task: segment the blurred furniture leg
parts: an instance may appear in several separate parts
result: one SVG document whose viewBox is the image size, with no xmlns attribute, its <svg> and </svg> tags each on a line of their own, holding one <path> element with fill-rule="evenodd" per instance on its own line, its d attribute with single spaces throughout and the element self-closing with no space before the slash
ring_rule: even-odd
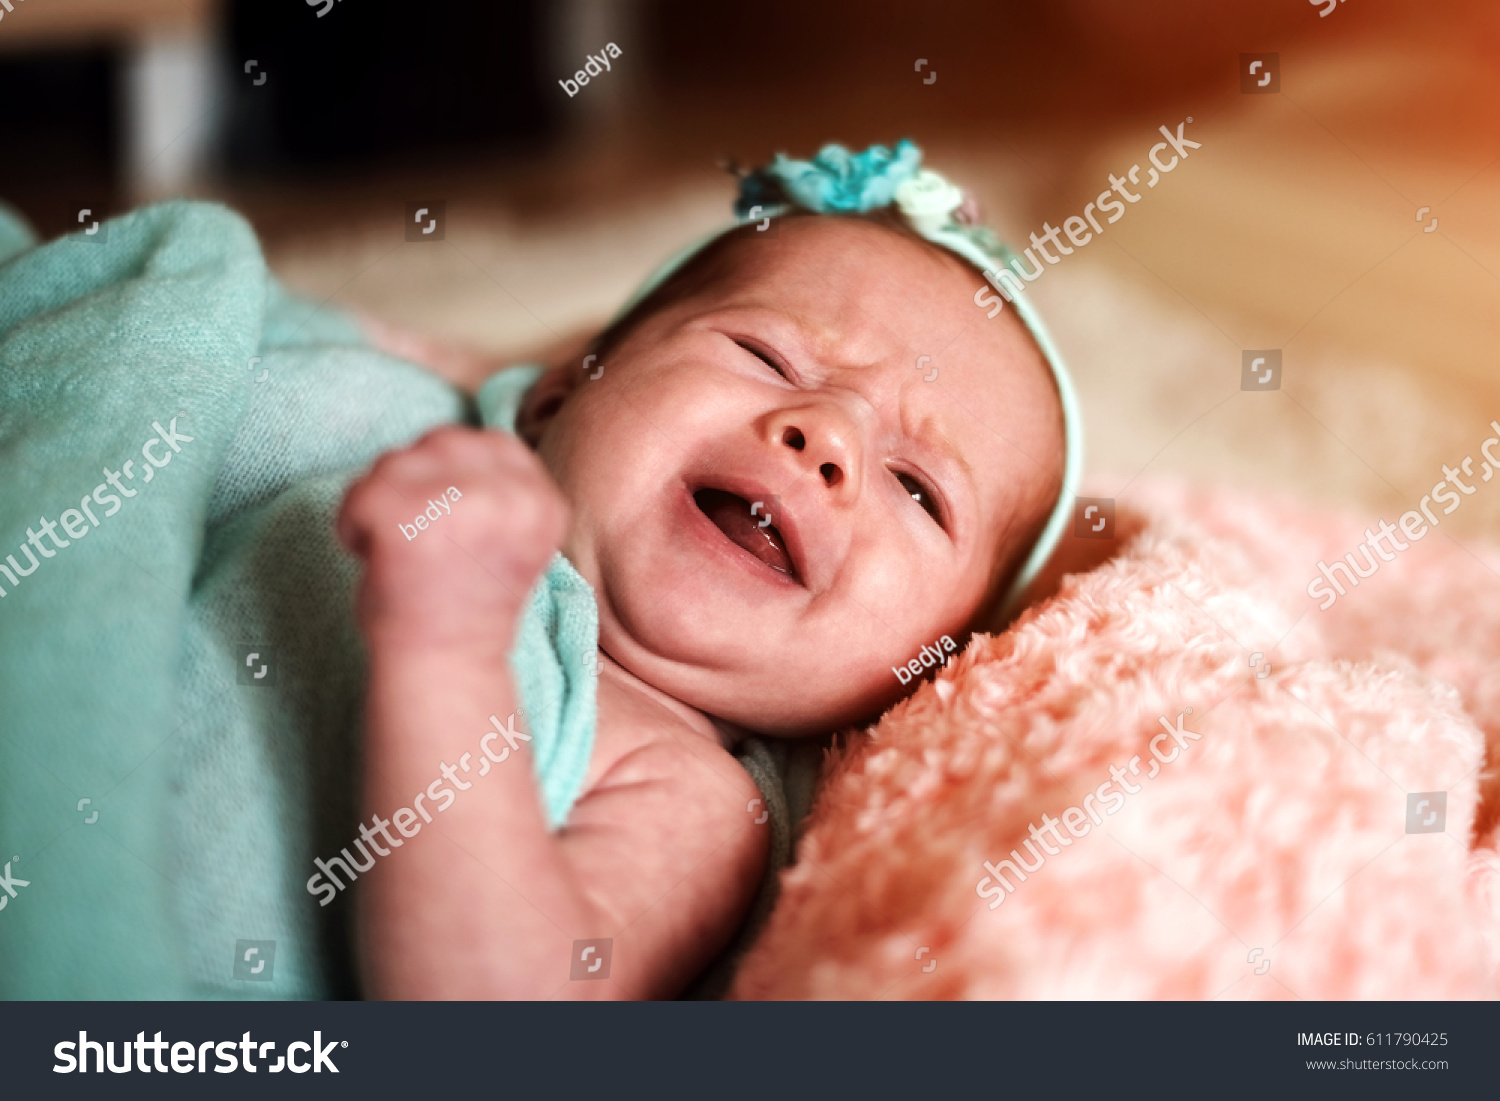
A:
<svg viewBox="0 0 1500 1101">
<path fill-rule="evenodd" d="M 566 123 L 575 140 L 593 142 L 625 139 L 622 127 L 635 104 L 645 64 L 640 0 L 562 0 L 549 7 L 551 48 L 549 62 L 557 75 L 547 82 L 549 90 L 556 87 L 556 78 L 569 77 L 585 66 L 587 56 L 599 53 L 612 41 L 624 52 L 622 57 L 605 76 L 585 87 L 589 95 L 579 95 L 569 106 Z"/>
<path fill-rule="evenodd" d="M 137 200 L 190 193 L 203 173 L 215 132 L 218 113 L 213 45 L 206 22 L 196 28 L 153 31 L 131 42 L 122 74 L 123 87 L 125 180 L 128 190 Z"/>
</svg>

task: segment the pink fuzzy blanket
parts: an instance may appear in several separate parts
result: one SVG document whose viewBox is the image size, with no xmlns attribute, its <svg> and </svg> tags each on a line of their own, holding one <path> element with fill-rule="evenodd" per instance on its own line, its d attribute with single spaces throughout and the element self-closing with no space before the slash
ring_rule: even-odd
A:
<svg viewBox="0 0 1500 1101">
<path fill-rule="evenodd" d="M 813 813 L 769 925 L 737 977 L 738 998 L 1471 998 L 1495 995 L 1500 954 L 1500 779 L 1500 557 L 1460 546 L 1436 528 L 1322 611 L 1306 591 L 1318 568 L 1359 546 L 1363 524 L 1316 515 L 1299 506 L 1211 491 L 1159 485 L 1120 503 L 1117 541 L 1070 538 L 1063 547 L 1061 585 L 1002 634 L 980 636 L 934 680 L 829 757 Z"/>
</svg>

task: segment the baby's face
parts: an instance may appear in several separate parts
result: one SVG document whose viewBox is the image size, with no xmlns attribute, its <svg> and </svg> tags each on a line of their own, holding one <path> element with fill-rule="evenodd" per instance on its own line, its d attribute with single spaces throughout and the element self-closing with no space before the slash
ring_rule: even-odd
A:
<svg viewBox="0 0 1500 1101">
<path fill-rule="evenodd" d="M 538 450 L 575 510 L 564 552 L 599 594 L 600 646 L 631 673 L 701 711 L 757 731 L 781 734 L 820 733 L 870 716 L 902 691 L 893 671 L 943 635 L 963 632 L 991 586 L 996 560 L 1028 543 L 1049 511 L 1061 479 L 1063 437 L 1057 393 L 1045 363 L 1011 309 L 990 320 L 972 301 L 981 280 L 968 266 L 891 231 L 850 219 L 798 218 L 781 222 L 778 238 L 735 243 L 730 273 L 645 320 L 609 356 L 598 380 L 584 375 L 543 432 Z"/>
</svg>

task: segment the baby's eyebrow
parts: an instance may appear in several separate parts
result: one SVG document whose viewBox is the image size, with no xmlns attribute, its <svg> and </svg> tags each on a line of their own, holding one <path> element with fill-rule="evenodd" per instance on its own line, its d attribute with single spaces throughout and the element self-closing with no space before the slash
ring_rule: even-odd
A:
<svg viewBox="0 0 1500 1101">
<path fill-rule="evenodd" d="M 883 364 L 888 352 L 867 347 L 856 347 L 848 335 L 836 328 L 820 324 L 793 311 L 783 314 L 798 334 L 811 358 L 826 370 L 830 364 L 837 370 L 876 368 Z M 929 411 L 913 424 L 914 416 L 907 402 L 901 401 L 899 411 L 899 422 L 903 434 L 918 445 L 936 452 L 962 473 L 972 490 L 974 485 L 974 470 L 951 437 L 943 428 L 938 413 Z"/>
<path fill-rule="evenodd" d="M 794 310 L 786 310 L 781 314 L 795 331 L 813 360 L 821 365 L 836 364 L 847 366 L 851 360 L 863 359 L 861 366 L 876 366 L 882 361 L 884 353 L 861 349 L 858 353 L 852 348 L 849 336 L 840 329 L 817 321 Z M 929 412 L 914 425 L 907 407 L 903 401 L 900 413 L 900 423 L 903 434 L 920 446 L 936 452 L 962 475 L 972 496 L 976 494 L 975 478 L 973 468 L 949 434 L 944 429 L 937 413 Z M 946 493 L 945 497 L 952 499 L 953 493 Z"/>
<path fill-rule="evenodd" d="M 933 412 L 923 416 L 913 429 L 908 423 L 908 418 L 903 414 L 902 421 L 903 433 L 922 446 L 936 452 L 960 472 L 967 482 L 971 493 L 974 489 L 974 474 L 973 469 L 951 437 L 944 429 L 937 413 Z M 948 493 L 950 501 L 954 494 Z"/>
</svg>

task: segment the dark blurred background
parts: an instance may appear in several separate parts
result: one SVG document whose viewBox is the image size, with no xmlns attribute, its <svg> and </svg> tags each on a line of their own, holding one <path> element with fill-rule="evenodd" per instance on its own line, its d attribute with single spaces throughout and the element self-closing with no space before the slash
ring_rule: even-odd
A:
<svg viewBox="0 0 1500 1101">
<path fill-rule="evenodd" d="M 774 145 L 811 146 L 836 135 L 847 143 L 976 131 L 1002 136 L 1060 127 L 1075 141 L 1226 82 L 1225 64 L 1239 48 L 1282 48 L 1327 28 L 1304 2 L 1213 5 L 1173 0 L 1146 5 L 1093 1 L 906 4 L 761 2 L 750 9 L 677 0 L 440 0 L 419 5 L 382 0 L 18 0 L 17 10 L 0 20 L 0 148 L 5 150 L 0 190 L 44 227 L 62 229 L 47 201 L 61 190 L 107 193 L 115 207 L 159 194 L 218 193 L 249 182 L 368 183 L 370 174 L 491 167 L 495 157 L 542 156 L 603 122 L 653 152 L 694 153 L 701 142 L 756 158 Z M 572 98 L 559 85 L 609 40 L 625 50 L 623 63 Z M 922 54 L 938 81 L 894 81 Z"/>
<path fill-rule="evenodd" d="M 538 149 L 557 136 L 563 111 L 545 89 L 550 80 L 542 65 L 551 28 L 541 2 L 403 4 L 388 0 L 340 1 L 322 17 L 302 0 L 112 0 L 34 0 L 0 19 L 0 94 L 10 109 L 0 113 L 3 192 L 48 229 L 61 211 L 47 200 L 61 191 L 109 196 L 113 207 L 154 195 L 213 191 L 236 180 L 321 178 L 333 182 L 408 165 Z"/>
<path fill-rule="evenodd" d="M 296 290 L 495 357 L 521 355 L 601 322 L 659 259 L 725 219 L 734 185 L 716 162 L 913 137 L 932 164 L 978 193 L 995 225 L 1012 240 L 1074 214 L 1185 118 L 1200 148 L 1110 231 L 1054 269 L 1033 290 L 1072 363 L 1089 421 L 1090 467 L 1107 496 L 1143 473 L 1173 473 L 1267 486 L 1366 508 L 1408 507 L 1441 466 L 1471 452 L 1500 405 L 1500 9 L 1488 0 L 1429 5 L 1412 0 L 1081 0 L 909 3 L 765 1 L 750 7 L 671 0 L 588 0 L 400 3 L 376 0 L 16 0 L 0 20 L 0 194 L 47 236 L 64 231 L 80 198 L 110 211 L 173 195 L 225 200 L 251 219 L 274 270 Z M 1238 395 L 1240 355 L 1245 348 L 1283 348 L 1285 386 L 1275 397 Z M 404 244 L 405 202 L 445 202 L 444 241 Z M 1243 54 L 1275 54 L 1280 83 L 1272 94 L 1243 92 Z M 1500 533 L 1500 505 L 1474 500 L 1454 526 Z M 621 54 L 572 96 L 562 84 L 610 42 Z"/>
</svg>

